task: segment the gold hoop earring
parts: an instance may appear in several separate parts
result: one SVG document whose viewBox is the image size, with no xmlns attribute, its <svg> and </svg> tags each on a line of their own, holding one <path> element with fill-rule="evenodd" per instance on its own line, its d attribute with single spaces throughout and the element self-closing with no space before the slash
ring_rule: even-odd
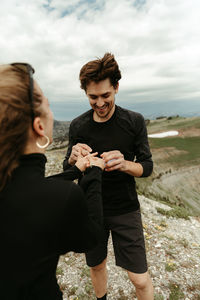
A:
<svg viewBox="0 0 200 300">
<path fill-rule="evenodd" d="M 40 145 L 37 141 L 36 144 L 37 146 L 42 149 L 46 148 L 49 144 L 50 141 L 48 136 L 44 135 L 44 136 L 47 140 L 46 144 L 44 145 Z"/>
</svg>

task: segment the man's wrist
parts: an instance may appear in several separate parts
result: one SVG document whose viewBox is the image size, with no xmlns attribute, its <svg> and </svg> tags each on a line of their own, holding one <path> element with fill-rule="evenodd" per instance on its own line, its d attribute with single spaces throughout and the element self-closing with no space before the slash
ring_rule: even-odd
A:
<svg viewBox="0 0 200 300">
<path fill-rule="evenodd" d="M 124 159 L 123 164 L 120 170 L 120 171 L 125 172 L 127 172 L 128 168 L 128 162 L 129 161 L 125 160 Z"/>
<path fill-rule="evenodd" d="M 132 176 L 138 177 L 142 176 L 143 172 L 143 168 L 141 164 L 139 163 L 134 162 L 132 161 L 124 160 L 124 163 L 122 169 L 121 167 L 121 171 L 126 173 Z"/>
</svg>

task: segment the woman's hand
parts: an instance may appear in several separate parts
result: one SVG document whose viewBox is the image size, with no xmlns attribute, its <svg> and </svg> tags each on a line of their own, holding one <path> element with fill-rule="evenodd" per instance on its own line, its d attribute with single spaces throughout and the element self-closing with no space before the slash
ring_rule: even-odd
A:
<svg viewBox="0 0 200 300">
<path fill-rule="evenodd" d="M 84 157 L 79 156 L 76 163 L 75 164 L 76 167 L 82 172 L 83 172 L 89 167 L 92 165 L 95 165 L 95 163 L 90 163 L 92 162 L 94 158 L 97 159 L 99 158 L 95 157 L 95 156 L 99 153 L 97 152 L 90 154 Z M 102 159 L 99 160 L 103 161 Z"/>
<path fill-rule="evenodd" d="M 90 166 L 95 166 L 100 167 L 103 171 L 105 167 L 105 163 L 104 160 L 98 157 L 93 156 L 91 155 L 86 156 L 88 157 L 90 164 Z"/>
<path fill-rule="evenodd" d="M 78 157 L 77 162 L 76 160 L 75 166 L 82 172 L 83 172 L 90 166 L 90 162 L 88 158 L 87 159 L 87 155 L 86 157 Z"/>
</svg>

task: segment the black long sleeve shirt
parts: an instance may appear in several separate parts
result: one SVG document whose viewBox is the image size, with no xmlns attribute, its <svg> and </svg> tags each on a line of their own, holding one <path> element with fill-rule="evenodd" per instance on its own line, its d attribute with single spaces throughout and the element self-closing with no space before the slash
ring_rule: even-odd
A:
<svg viewBox="0 0 200 300">
<path fill-rule="evenodd" d="M 93 109 L 90 110 L 73 120 L 70 125 L 69 136 L 69 144 L 67 153 L 63 165 L 65 171 L 71 167 L 68 162 L 73 146 L 78 143 L 84 143 L 90 146 L 93 152 L 97 151 L 99 155 L 104 152 L 115 150 L 119 150 L 124 156 L 125 160 L 134 161 L 140 163 L 143 168 L 143 173 L 141 177 L 146 177 L 151 174 L 153 167 L 152 157 L 148 142 L 146 126 L 143 116 L 140 114 L 120 107 L 116 105 L 115 111 L 111 118 L 105 122 L 95 122 L 93 119 Z M 116 171 L 109 172 L 103 171 L 102 188 L 102 194 L 104 215 L 118 215 L 130 212 L 139 208 L 139 203 L 136 190 L 134 177 L 124 172 Z"/>
<path fill-rule="evenodd" d="M 81 187 L 70 181 L 81 176 L 81 172 L 74 166 L 71 170 L 48 178 L 44 177 L 46 158 L 43 154 L 32 154 L 30 155 L 25 155 L 21 158 L 20 165 L 15 171 L 11 180 L 0 194 L 0 237 L 1 241 L 0 252 L 0 263 L 1 267 L 0 286 L 0 298 L 3 300 L 62 300 L 62 294 L 57 284 L 56 277 L 56 269 L 59 256 L 69 251 L 81 252 L 85 252 L 97 245 L 101 235 L 102 206 L 101 193 L 101 184 L 102 170 L 97 167 L 89 168 L 80 183 Z"/>
</svg>

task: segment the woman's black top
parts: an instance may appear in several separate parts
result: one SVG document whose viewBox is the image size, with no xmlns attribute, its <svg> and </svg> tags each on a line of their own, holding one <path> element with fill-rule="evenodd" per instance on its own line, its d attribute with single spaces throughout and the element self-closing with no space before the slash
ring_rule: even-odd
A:
<svg viewBox="0 0 200 300">
<path fill-rule="evenodd" d="M 70 181 L 81 176 L 81 172 L 75 166 L 68 171 L 54 176 L 44 178 L 46 158 L 43 154 L 35 154 L 25 155 L 21 158 L 20 165 L 14 172 L 11 180 L 0 194 L 0 237 L 1 241 L 0 250 L 1 273 L 0 280 L 0 299 L 5 300 L 58 300 L 62 299 L 62 294 L 57 283 L 56 276 L 56 269 L 58 261 L 60 255 L 69 251 L 80 252 L 85 252 L 97 245 L 101 235 L 102 206 L 101 199 L 101 182 L 102 170 L 97 167 L 89 168 L 80 182 L 80 186 Z"/>
</svg>

